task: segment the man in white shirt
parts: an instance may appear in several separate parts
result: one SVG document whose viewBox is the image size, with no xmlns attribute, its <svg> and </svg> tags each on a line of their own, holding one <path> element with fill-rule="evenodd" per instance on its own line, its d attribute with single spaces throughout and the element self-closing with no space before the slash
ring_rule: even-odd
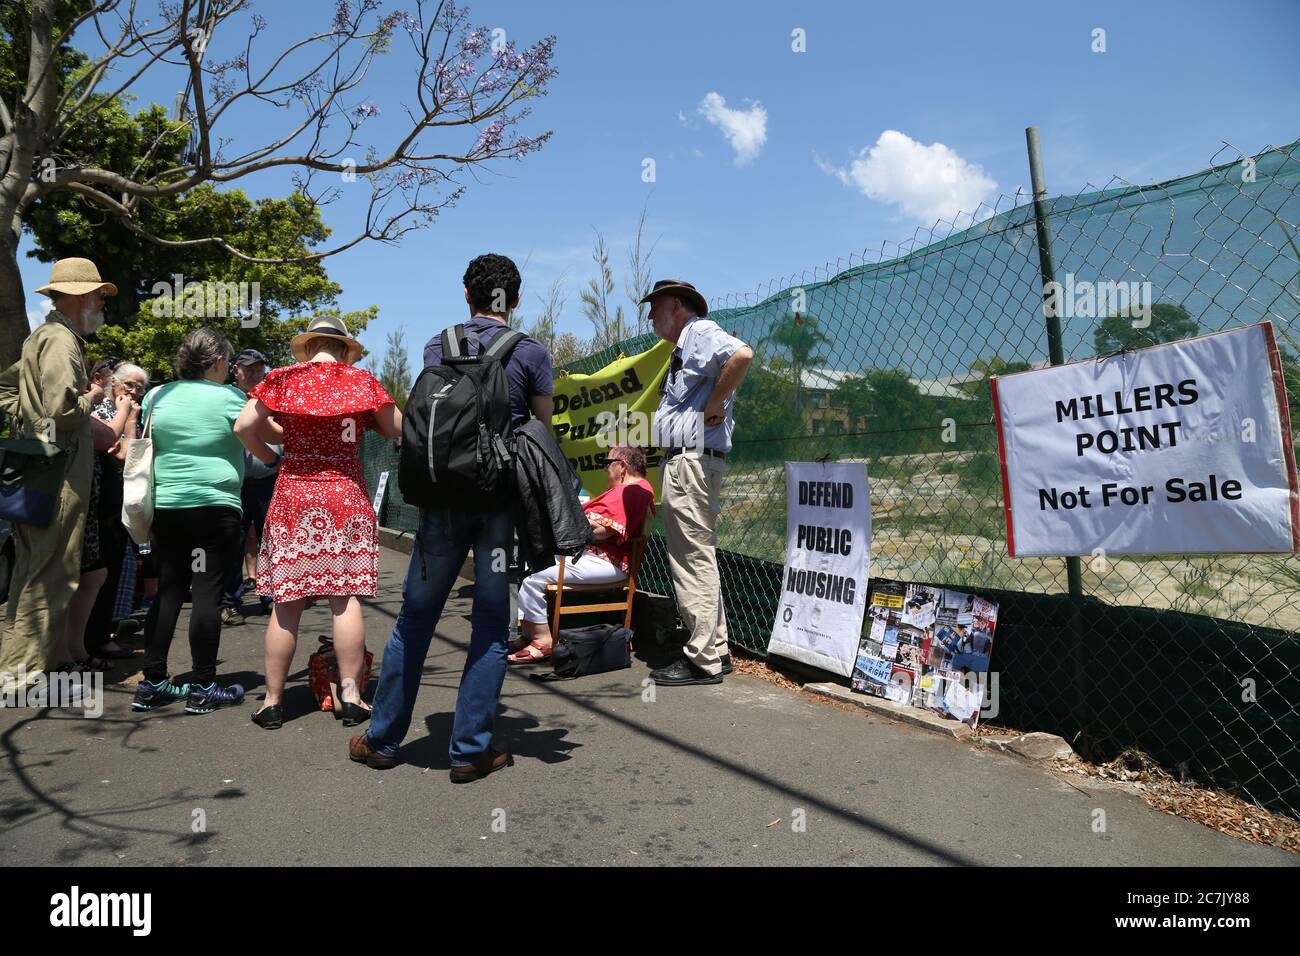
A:
<svg viewBox="0 0 1300 956">
<path fill-rule="evenodd" d="M 725 614 L 718 572 L 716 518 L 720 508 L 720 491 L 734 426 L 732 412 L 734 397 L 753 359 L 753 349 L 707 318 L 708 304 L 694 286 L 681 280 L 660 280 L 641 301 L 651 304 L 649 316 L 658 337 L 676 344 L 654 422 L 655 441 L 663 454 L 661 493 L 667 551 L 678 607 L 689 636 L 680 659 L 650 674 L 657 685 L 718 684 L 731 669 Z"/>
</svg>

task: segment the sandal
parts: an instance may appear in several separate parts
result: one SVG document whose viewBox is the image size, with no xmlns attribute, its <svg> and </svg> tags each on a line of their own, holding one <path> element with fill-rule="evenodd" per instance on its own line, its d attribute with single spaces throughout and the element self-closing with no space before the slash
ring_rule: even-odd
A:
<svg viewBox="0 0 1300 956">
<path fill-rule="evenodd" d="M 553 652 L 553 645 L 544 646 L 533 640 L 515 653 L 507 656 L 507 663 L 511 665 L 524 665 L 541 663 L 551 659 Z"/>
</svg>

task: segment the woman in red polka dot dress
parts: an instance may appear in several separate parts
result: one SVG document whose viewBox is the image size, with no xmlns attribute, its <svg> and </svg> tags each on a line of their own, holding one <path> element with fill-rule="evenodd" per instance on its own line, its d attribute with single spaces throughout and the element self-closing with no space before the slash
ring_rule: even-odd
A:
<svg viewBox="0 0 1300 956">
<path fill-rule="evenodd" d="M 234 429 L 254 457 L 273 465 L 277 456 L 270 444 L 284 444 L 284 456 L 267 516 L 257 566 L 257 593 L 274 598 L 274 605 L 266 636 L 266 697 L 252 721 L 269 730 L 282 725 L 281 697 L 296 647 L 300 618 L 309 598 L 328 598 L 333 616 L 334 644 L 342 687 L 340 716 L 348 727 L 367 719 L 370 710 L 359 697 L 364 663 L 364 627 L 359 597 L 375 595 L 378 567 L 376 524 L 358 453 L 367 427 L 389 439 L 401 433 L 401 414 L 374 375 L 353 365 L 364 350 L 336 316 L 317 318 L 290 344 L 299 363 L 273 371 L 249 393 L 250 399 Z"/>
</svg>

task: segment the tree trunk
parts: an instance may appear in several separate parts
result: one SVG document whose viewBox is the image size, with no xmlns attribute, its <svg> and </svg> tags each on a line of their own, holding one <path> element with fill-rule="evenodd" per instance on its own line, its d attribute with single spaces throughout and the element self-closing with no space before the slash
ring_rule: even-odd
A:
<svg viewBox="0 0 1300 956">
<path fill-rule="evenodd" d="M 17 260 L 17 243 L 5 234 L 0 240 L 0 368 L 6 368 L 20 357 L 22 345 L 30 330 L 26 314 L 24 290 Z"/>
<path fill-rule="evenodd" d="M 24 94 L 15 102 L 7 147 L 7 169 L 0 169 L 0 362 L 6 368 L 20 357 L 22 344 L 29 332 L 22 281 L 18 267 L 17 252 L 22 218 L 34 195 L 32 188 L 32 166 L 53 114 L 58 92 L 55 71 L 44 69 L 54 55 L 54 10 L 57 0 L 33 0 L 27 84 Z"/>
</svg>

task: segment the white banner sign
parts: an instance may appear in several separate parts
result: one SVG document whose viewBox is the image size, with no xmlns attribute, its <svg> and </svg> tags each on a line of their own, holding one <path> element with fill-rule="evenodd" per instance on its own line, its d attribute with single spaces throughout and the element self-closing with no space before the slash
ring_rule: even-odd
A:
<svg viewBox="0 0 1300 956">
<path fill-rule="evenodd" d="M 780 599 L 768 652 L 798 660 L 844 676 L 852 675 L 865 610 L 870 542 L 870 503 L 866 467 L 863 463 L 786 463 L 788 499 L 787 547 Z"/>
<path fill-rule="evenodd" d="M 1300 529 L 1295 462 L 1280 358 L 1269 322 L 1120 355 L 993 378 L 992 389 L 1001 455 L 1009 554 L 1022 556 L 1238 552 L 1289 552 L 1296 550 Z"/>
<path fill-rule="evenodd" d="M 389 474 L 388 470 L 380 473 L 373 502 L 373 507 L 376 517 L 379 516 Z"/>
</svg>

